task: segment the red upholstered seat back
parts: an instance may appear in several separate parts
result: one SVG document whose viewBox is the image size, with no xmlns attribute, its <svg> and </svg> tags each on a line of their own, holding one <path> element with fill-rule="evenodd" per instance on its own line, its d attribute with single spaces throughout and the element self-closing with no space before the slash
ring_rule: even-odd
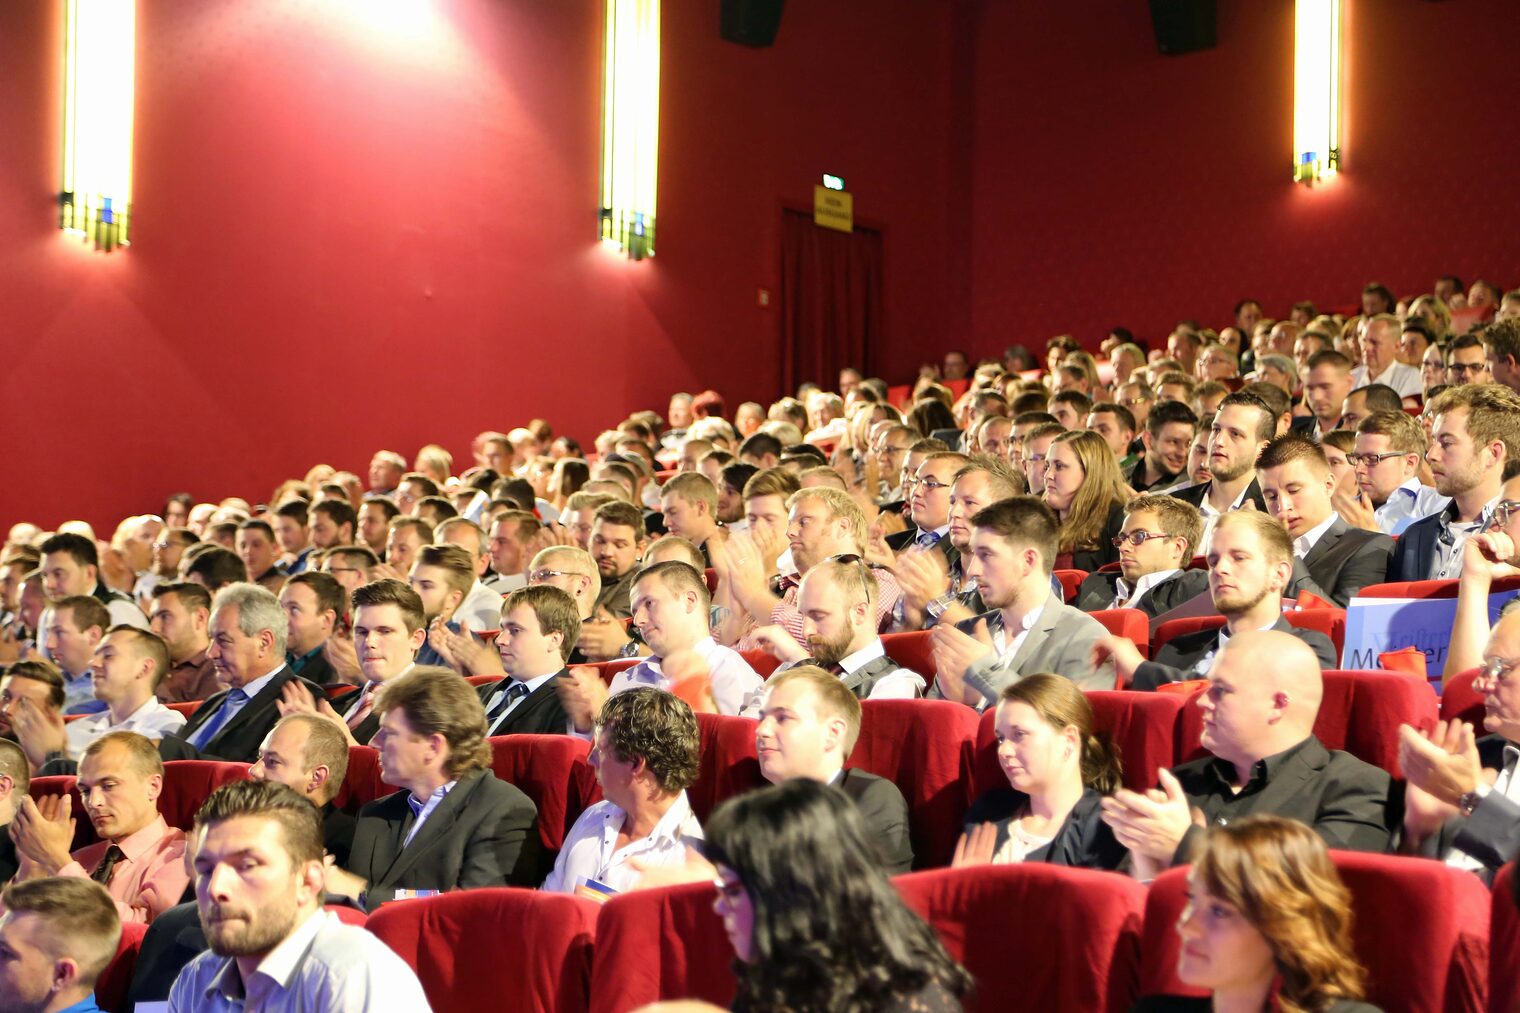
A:
<svg viewBox="0 0 1520 1013">
<path fill-rule="evenodd" d="M 977 987 L 965 1007 L 968 1013 L 1008 1013 L 1012 1011 L 1125 1011 L 1133 1004 L 1138 976 L 1140 930 L 1146 889 L 1126 875 L 1032 863 L 916 872 L 893 880 L 906 902 L 935 928 L 952 956 L 974 975 Z M 1010 968 L 1023 961 L 1038 962 L 1038 972 L 1020 973 L 1010 979 Z"/>
<path fill-rule="evenodd" d="M 145 923 L 130 923 L 122 925 L 122 932 L 116 955 L 107 966 L 97 981 L 95 990 L 97 1002 L 106 1013 L 124 1013 L 129 1008 L 128 995 L 142 941 L 149 926 Z"/>
<path fill-rule="evenodd" d="M 1151 657 L 1149 617 L 1143 610 L 1130 608 L 1097 610 L 1091 613 L 1092 617 L 1102 624 L 1110 634 L 1126 638 L 1136 645 L 1142 656 L 1147 658 Z"/>
<path fill-rule="evenodd" d="M 1491 929 L 1489 979 L 1491 1013 L 1517 1013 L 1520 1009 L 1520 910 L 1516 904 L 1514 890 L 1515 864 L 1511 863 L 1501 869 L 1493 884 L 1491 903 Z"/>
<path fill-rule="evenodd" d="M 940 700 L 864 700 L 861 733 L 846 766 L 863 770 L 895 782 L 907 802 L 916 867 L 925 868 L 948 864 L 954 852 L 968 800 L 967 789 L 977 731 L 977 713 L 964 705 Z"/>
<path fill-rule="evenodd" d="M 1346 613 L 1344 609 L 1328 608 L 1318 608 L 1293 611 L 1283 613 L 1290 624 L 1297 628 L 1314 630 L 1328 636 L 1334 645 L 1337 657 L 1341 656 L 1344 648 Z"/>
<path fill-rule="evenodd" d="M 1065 602 L 1069 604 L 1075 600 L 1077 592 L 1081 584 L 1088 576 L 1088 571 L 1076 569 L 1055 569 L 1054 575 L 1061 585 Z"/>
<path fill-rule="evenodd" d="M 1398 777 L 1397 752 L 1399 725 L 1405 723 L 1428 731 L 1437 719 L 1437 700 L 1430 686 L 1405 674 L 1383 671 L 1329 670 L 1324 674 L 1324 694 L 1313 732 L 1327 748 L 1343 750 Z M 1204 755 L 1200 742 L 1203 715 L 1196 704 L 1199 693 L 1194 693 L 1183 712 L 1178 744 L 1178 762 Z"/>
<path fill-rule="evenodd" d="M 592 972 L 591 1013 L 622 1013 L 659 1000 L 682 998 L 706 1000 L 727 1009 L 736 991 L 731 966 L 734 954 L 719 917 L 713 911 L 715 890 L 709 882 L 669 888 L 639 890 L 615 896 L 603 906 L 596 924 L 596 953 Z M 506 1005 L 488 1007 L 508 1009 Z"/>
<path fill-rule="evenodd" d="M 761 774 L 755 748 L 755 730 L 757 723 L 754 719 L 705 713 L 697 713 L 700 738 L 699 778 L 688 791 L 688 798 L 698 819 L 704 822 L 718 803 L 725 799 L 766 784 Z"/>
<path fill-rule="evenodd" d="M 1169 620 L 1158 625 L 1151 637 L 1152 658 L 1156 656 L 1164 645 L 1176 638 L 1201 630 L 1222 627 L 1225 622 L 1225 617 L 1218 615 L 1187 617 Z"/>
<path fill-rule="evenodd" d="M 598 673 L 604 683 L 610 686 L 613 678 L 616 673 L 638 664 L 641 658 L 631 658 L 625 659 L 621 658 L 605 662 L 598 662 L 576 667 L 590 668 Z"/>
<path fill-rule="evenodd" d="M 207 798 L 218 788 L 227 783 L 248 779 L 249 764 L 200 760 L 180 760 L 166 762 L 163 790 L 159 800 L 159 810 L 169 825 L 188 831 L 193 825 L 196 813 Z"/>
<path fill-rule="evenodd" d="M 349 764 L 344 783 L 334 801 L 337 807 L 351 812 L 372 801 L 396 791 L 397 787 L 384 783 L 380 769 L 378 751 L 369 746 L 351 746 L 349 750 Z"/>
<path fill-rule="evenodd" d="M 1471 873 L 1425 859 L 1334 851 L 1331 855 L 1353 897 L 1356 954 L 1369 971 L 1369 1000 L 1388 1013 L 1422 1013 L 1439 1010 L 1481 1013 L 1487 991 L 1490 898 L 1481 881 Z M 1173 869 L 1162 874 L 1152 885 L 1146 907 L 1142 953 L 1141 994 L 1201 994 L 1185 987 L 1176 977 L 1178 946 L 1176 925 L 1186 901 L 1186 869 Z"/>
<path fill-rule="evenodd" d="M 489 738 L 493 754 L 492 768 L 497 777 L 514 785 L 524 792 L 537 806 L 540 837 L 548 852 L 558 852 L 570 827 L 588 806 L 601 799 L 601 789 L 587 760 L 591 743 L 566 735 L 539 735 L 521 734 Z"/>
<path fill-rule="evenodd" d="M 899 665 L 923 676 L 927 684 L 932 685 L 936 672 L 936 667 L 933 660 L 930 632 L 926 630 L 913 632 L 886 634 L 881 637 L 886 655 Z"/>
<path fill-rule="evenodd" d="M 1187 698 L 1177 695 L 1130 691 L 1089 691 L 1086 695 L 1093 708 L 1095 730 L 1108 736 L 1118 750 L 1122 762 L 1124 786 L 1141 792 L 1157 785 L 1157 769 L 1172 766 L 1176 752 L 1176 733 Z M 976 745 L 973 799 L 984 792 L 1008 784 L 996 757 L 995 708 L 990 708 L 981 716 Z"/>
<path fill-rule="evenodd" d="M 1444 680 L 1439 704 L 1440 718 L 1447 721 L 1456 718 L 1470 723 L 1479 735 L 1483 735 L 1483 722 L 1485 711 L 1483 694 L 1476 691 L 1473 684 L 1479 670 L 1475 668 L 1464 671 Z"/>
<path fill-rule="evenodd" d="M 507 888 L 491 888 L 450 893 L 420 900 L 408 900 L 386 904 L 369 916 L 367 927 L 408 963 L 417 973 L 433 1010 L 510 1010 L 514 1013 L 583 1013 L 588 1007 L 592 945 L 595 935 L 597 904 L 579 897 Z"/>
</svg>

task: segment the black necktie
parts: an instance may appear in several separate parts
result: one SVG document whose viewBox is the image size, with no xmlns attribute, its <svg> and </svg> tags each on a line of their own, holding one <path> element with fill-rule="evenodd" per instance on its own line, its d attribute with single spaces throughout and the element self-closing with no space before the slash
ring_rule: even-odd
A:
<svg viewBox="0 0 1520 1013">
<path fill-rule="evenodd" d="M 126 856 L 117 845 L 113 844 L 108 847 L 100 862 L 92 872 L 90 878 L 99 884 L 108 885 L 111 879 L 116 864 Z"/>
<path fill-rule="evenodd" d="M 525 683 L 513 680 L 504 693 L 500 695 L 488 714 L 488 728 L 493 727 L 512 705 L 516 701 L 529 695 L 529 690 Z"/>
</svg>

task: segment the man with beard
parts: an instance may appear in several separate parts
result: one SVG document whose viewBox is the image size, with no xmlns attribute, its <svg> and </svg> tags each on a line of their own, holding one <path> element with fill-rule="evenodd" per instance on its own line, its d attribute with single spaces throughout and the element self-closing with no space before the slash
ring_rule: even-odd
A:
<svg viewBox="0 0 1520 1013">
<path fill-rule="evenodd" d="M 1267 403 L 1252 393 L 1238 392 L 1225 397 L 1212 423 L 1209 439 L 1209 466 L 1212 478 L 1210 482 L 1174 491 L 1177 498 L 1198 508 L 1203 518 L 1205 527 L 1198 551 L 1207 554 L 1213 527 L 1218 518 L 1227 512 L 1241 510 L 1248 501 L 1259 511 L 1266 512 L 1266 505 L 1255 477 L 1254 464 L 1260 452 L 1276 435 L 1276 415 Z"/>
<path fill-rule="evenodd" d="M 799 588 L 798 609 L 802 616 L 806 650 L 802 650 L 788 633 L 777 628 L 766 628 L 756 631 L 756 640 L 783 662 L 782 671 L 806 665 L 816 666 L 837 676 L 858 699 L 916 698 L 922 695 L 927 684 L 921 675 L 901 667 L 888 656 L 876 630 L 874 604 L 879 591 L 876 579 L 862 562 L 825 561 L 808 570 Z"/>
<path fill-rule="evenodd" d="M 595 606 L 597 614 L 605 612 L 618 619 L 625 620 L 631 617 L 630 591 L 636 574 L 638 561 L 647 545 L 642 514 L 633 504 L 620 501 L 612 501 L 599 506 L 594 516 L 590 546 L 590 551 L 596 563 L 601 583 Z"/>
<path fill-rule="evenodd" d="M 197 815 L 198 844 L 194 858 L 196 897 L 201 921 L 212 948 L 186 967 L 171 991 L 168 1008 L 175 1013 L 218 1013 L 246 1008 L 342 1011 L 426 1011 L 430 1007 L 414 972 L 390 949 L 363 928 L 347 925 L 322 908 L 324 879 L 322 831 L 316 807 L 288 787 L 265 780 L 227 784 L 208 799 Z"/>
</svg>

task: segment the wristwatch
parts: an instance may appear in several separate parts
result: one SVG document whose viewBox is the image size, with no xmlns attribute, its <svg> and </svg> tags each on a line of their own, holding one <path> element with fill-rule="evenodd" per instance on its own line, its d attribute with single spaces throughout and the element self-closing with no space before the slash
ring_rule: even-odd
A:
<svg viewBox="0 0 1520 1013">
<path fill-rule="evenodd" d="M 1482 784 L 1470 792 L 1465 793 L 1460 796 L 1457 803 L 1457 807 L 1463 817 L 1471 817 L 1478 804 L 1488 795 L 1491 789 L 1490 785 Z"/>
</svg>

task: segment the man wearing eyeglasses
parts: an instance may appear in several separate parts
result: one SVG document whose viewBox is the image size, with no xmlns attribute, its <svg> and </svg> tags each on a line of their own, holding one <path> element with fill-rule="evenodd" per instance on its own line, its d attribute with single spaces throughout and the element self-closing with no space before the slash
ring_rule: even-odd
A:
<svg viewBox="0 0 1520 1013">
<path fill-rule="evenodd" d="M 1357 425 L 1354 451 L 1348 458 L 1354 469 L 1357 484 L 1354 490 L 1337 489 L 1331 500 L 1336 512 L 1350 524 L 1389 535 L 1399 535 L 1414 522 L 1443 511 L 1451 500 L 1432 487 L 1422 484 L 1417 477 L 1428 446 L 1428 439 L 1420 422 L 1402 411 L 1380 411 L 1367 416 Z"/>
<path fill-rule="evenodd" d="M 1448 383 L 1454 385 L 1488 383 L 1493 382 L 1482 341 L 1474 335 L 1464 335 L 1457 338 L 1449 345 L 1447 353 L 1446 378 Z"/>
<path fill-rule="evenodd" d="M 877 500 L 882 509 L 901 509 L 907 498 L 904 465 L 912 447 L 918 440 L 917 434 L 909 427 L 899 424 L 894 424 L 882 430 L 873 449 L 882 486 L 887 487 Z"/>
<path fill-rule="evenodd" d="M 1202 531 L 1202 520 L 1196 508 L 1173 497 L 1162 495 L 1142 495 L 1127 503 L 1125 523 L 1114 541 L 1120 553 L 1120 572 L 1094 572 L 1086 578 L 1077 592 L 1076 607 L 1087 612 L 1118 608 L 1137 608 L 1154 618 L 1208 591 L 1208 571 L 1186 569 Z"/>
<path fill-rule="evenodd" d="M 948 538 L 949 524 L 950 491 L 956 472 L 969 460 L 965 455 L 952 452 L 939 452 L 927 455 L 917 470 L 909 501 L 909 515 L 914 527 L 886 537 L 887 546 L 897 553 L 912 547 L 938 549 L 953 566 L 958 554 Z"/>
</svg>

